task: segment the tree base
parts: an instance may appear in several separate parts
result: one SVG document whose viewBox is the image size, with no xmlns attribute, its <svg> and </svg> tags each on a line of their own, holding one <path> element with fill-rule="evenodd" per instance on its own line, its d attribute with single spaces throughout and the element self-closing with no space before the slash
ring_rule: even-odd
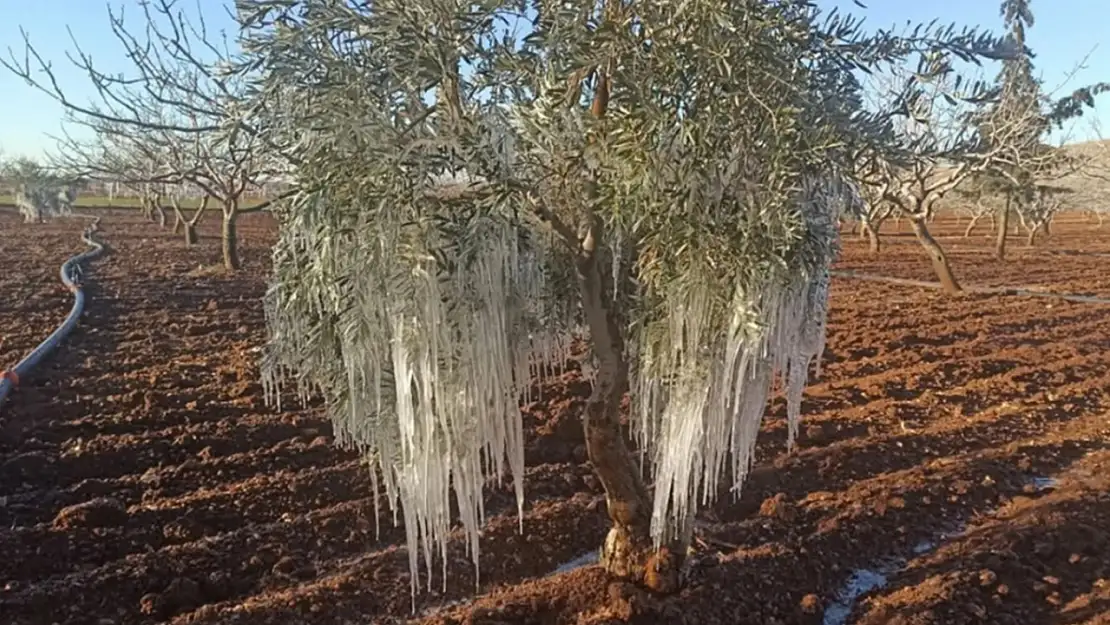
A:
<svg viewBox="0 0 1110 625">
<path fill-rule="evenodd" d="M 685 554 L 675 549 L 664 547 L 656 551 L 650 541 L 638 540 L 629 529 L 621 526 L 614 526 L 608 533 L 601 553 L 600 564 L 610 575 L 639 585 L 650 591 L 661 594 L 670 594 L 679 590 L 682 584 Z"/>
</svg>

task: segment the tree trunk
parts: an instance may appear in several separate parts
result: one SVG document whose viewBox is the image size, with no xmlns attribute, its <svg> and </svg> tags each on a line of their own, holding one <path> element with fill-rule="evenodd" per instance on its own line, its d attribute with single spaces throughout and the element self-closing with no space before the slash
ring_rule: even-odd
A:
<svg viewBox="0 0 1110 625">
<path fill-rule="evenodd" d="M 869 253 L 873 255 L 879 254 L 881 250 L 881 241 L 879 231 L 881 222 L 870 225 L 866 225 L 862 228 L 867 237 L 869 246 Z"/>
<path fill-rule="evenodd" d="M 583 243 L 578 263 L 578 276 L 584 314 L 589 329 L 592 348 L 599 364 L 592 393 L 586 405 L 583 420 L 588 456 L 607 496 L 608 511 L 612 525 L 603 545 L 600 563 L 610 574 L 647 587 L 655 592 L 674 592 L 679 586 L 679 574 L 685 555 L 685 546 L 677 543 L 655 552 L 650 527 L 653 503 L 638 466 L 626 445 L 620 424 L 620 404 L 629 384 L 629 367 L 624 357 L 624 348 L 616 313 L 608 307 L 611 273 L 600 268 L 605 265 L 600 255 L 600 225 L 595 225 Z"/>
<path fill-rule="evenodd" d="M 1035 245 L 1037 235 L 1042 226 L 1040 225 L 1034 225 L 1029 228 L 1027 234 L 1026 243 L 1028 247 L 1034 247 Z"/>
<path fill-rule="evenodd" d="M 195 245 L 198 241 L 197 226 L 203 217 L 209 203 L 210 197 L 206 195 L 201 201 L 191 218 L 186 220 L 182 217 L 184 224 L 186 245 Z M 175 201 L 175 211 L 181 213 L 180 208 Z"/>
<path fill-rule="evenodd" d="M 183 216 L 179 210 L 174 210 L 174 222 L 172 230 L 172 234 L 176 234 L 180 233 L 183 224 L 185 220 Z"/>
<path fill-rule="evenodd" d="M 222 251 L 224 266 L 228 271 L 237 271 L 240 267 L 240 260 L 238 252 L 237 239 L 237 226 L 238 210 L 236 201 L 224 206 L 223 218 L 221 235 L 222 245 Z"/>
<path fill-rule="evenodd" d="M 999 214 L 999 225 L 996 239 L 995 250 L 995 257 L 1001 261 L 1005 258 L 1007 238 L 1009 231 L 1009 223 L 1011 208 L 1011 197 L 1008 193 Z"/>
<path fill-rule="evenodd" d="M 156 210 L 158 218 L 158 223 L 159 227 L 164 229 L 166 227 L 167 217 L 165 210 L 159 202 L 156 206 Z"/>
<path fill-rule="evenodd" d="M 972 216 L 970 221 L 963 235 L 965 238 L 970 237 L 983 215 L 982 214 L 978 214 Z"/>
<path fill-rule="evenodd" d="M 644 586 L 656 592 L 666 593 L 678 591 L 687 546 L 692 535 L 692 521 L 678 533 L 679 539 L 656 551 L 651 535 L 652 500 L 636 462 L 628 450 L 620 424 L 620 405 L 629 385 L 629 366 L 626 360 L 619 311 L 610 307 L 615 286 L 601 220 L 595 217 L 590 222 L 584 239 L 579 242 L 579 253 L 576 261 L 582 308 L 590 336 L 591 346 L 598 362 L 593 391 L 585 406 L 583 424 L 588 456 L 606 493 L 608 513 L 612 524 L 601 551 L 600 564 L 610 574 Z M 597 119 L 605 116 L 610 95 L 608 69 L 603 67 L 595 73 L 597 80 L 590 111 Z M 606 0 L 606 16 L 615 14 L 619 1 Z M 587 194 L 596 198 L 597 194 L 590 180 Z"/>
<path fill-rule="evenodd" d="M 960 293 L 962 290 L 952 271 L 946 255 L 939 243 L 930 234 L 924 219 L 916 218 L 909 219 L 911 228 L 917 239 L 925 249 L 930 259 L 933 268 L 945 292 L 952 294 Z"/>
<path fill-rule="evenodd" d="M 1051 217 L 1044 222 L 1042 228 L 1045 236 L 1050 238 L 1051 234 L 1051 227 L 1052 219 Z"/>
</svg>

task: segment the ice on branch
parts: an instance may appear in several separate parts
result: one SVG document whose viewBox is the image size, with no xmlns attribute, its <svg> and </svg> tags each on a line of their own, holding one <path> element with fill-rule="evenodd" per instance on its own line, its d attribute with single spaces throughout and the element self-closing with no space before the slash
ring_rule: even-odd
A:
<svg viewBox="0 0 1110 625">
<path fill-rule="evenodd" d="M 727 457 L 731 457 L 732 491 L 737 497 L 752 463 L 756 440 L 774 379 L 782 379 L 787 401 L 789 445 L 793 446 L 800 419 L 800 405 L 810 365 L 819 359 L 825 347 L 829 270 L 838 248 L 837 222 L 842 211 L 861 202 L 854 185 L 835 178 L 810 178 L 796 200 L 805 226 L 802 271 L 770 271 L 757 288 L 736 289 L 732 297 L 730 315 L 726 319 L 712 304 L 709 289 L 684 288 L 662 294 L 666 314 L 657 331 L 640 335 L 634 397 L 639 444 L 652 455 L 655 489 L 651 534 L 659 546 L 688 528 L 700 502 L 704 506 L 715 500 Z"/>
<path fill-rule="evenodd" d="M 569 357 L 570 317 L 557 306 L 550 307 L 545 243 L 506 220 L 489 215 L 468 221 L 473 247 L 461 249 L 438 224 L 364 223 L 355 235 L 372 245 L 345 245 L 330 231 L 309 227 L 284 229 L 275 265 L 280 273 L 284 257 L 292 263 L 306 250 L 332 250 L 314 270 L 300 273 L 299 284 L 278 281 L 267 297 L 273 349 L 265 385 L 270 396 L 278 397 L 282 372 L 329 372 L 321 379 L 300 379 L 302 392 L 316 386 L 332 393 L 328 400 L 338 442 L 361 450 L 377 467 L 395 520 L 399 501 L 408 540 L 414 595 L 420 588 L 418 561 L 422 558 L 430 586 L 434 558 L 441 562 L 446 585 L 447 545 L 452 525 L 451 497 L 456 501 L 468 551 L 478 572 L 478 537 L 485 518 L 482 493 L 487 480 L 511 474 L 520 514 L 523 506 L 524 442 L 519 404 L 536 379 L 562 367 Z"/>
<path fill-rule="evenodd" d="M 26 223 L 40 223 L 49 218 L 71 214 L 76 195 L 75 190 L 71 184 L 65 186 L 49 183 L 24 183 L 18 188 L 14 199 L 18 210 Z"/>
</svg>

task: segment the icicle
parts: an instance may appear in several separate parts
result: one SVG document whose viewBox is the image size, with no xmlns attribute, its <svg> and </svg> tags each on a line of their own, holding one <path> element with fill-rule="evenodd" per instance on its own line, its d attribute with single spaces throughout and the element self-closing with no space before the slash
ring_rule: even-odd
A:
<svg viewBox="0 0 1110 625">
<path fill-rule="evenodd" d="M 799 196 L 799 209 L 805 221 L 807 253 L 812 263 L 791 273 L 767 275 L 758 289 L 734 293 L 731 316 L 723 319 L 709 302 L 709 294 L 704 287 L 662 293 L 664 317 L 654 332 L 642 330 L 637 342 L 639 353 L 634 380 L 638 442 L 652 451 L 655 486 L 651 535 L 658 546 L 676 537 L 696 512 L 696 504 L 709 505 L 715 498 L 726 456 L 732 458 L 732 494 L 737 498 L 754 460 L 755 445 L 772 382 L 781 376 L 787 400 L 788 446 L 793 447 L 799 425 L 801 400 L 811 362 L 822 353 L 825 340 L 828 288 L 828 267 L 836 253 L 837 221 L 843 203 L 857 201 L 853 191 L 836 181 L 807 180 Z"/>
<path fill-rule="evenodd" d="M 414 607 L 424 572 L 430 586 L 435 562 L 445 577 L 452 496 L 456 502 L 466 550 L 480 582 L 479 533 L 485 517 L 481 491 L 486 480 L 511 474 L 521 529 L 523 516 L 524 435 L 519 405 L 536 372 L 561 370 L 569 355 L 569 314 L 547 306 L 550 287 L 543 273 L 543 248 L 533 246 L 507 221 L 481 219 L 478 249 L 466 250 L 467 258 L 451 259 L 455 267 L 448 274 L 427 251 L 442 248 L 431 229 L 415 239 L 403 237 L 399 224 L 378 222 L 370 226 L 380 245 L 342 248 L 338 241 L 323 241 L 289 228 L 286 246 L 296 249 L 298 236 L 310 247 L 327 247 L 337 270 L 347 270 L 342 294 L 327 262 L 319 264 L 319 274 L 297 278 L 316 281 L 312 297 L 298 304 L 314 311 L 309 317 L 326 320 L 324 326 L 297 327 L 296 315 L 284 315 L 276 303 L 284 294 L 274 291 L 269 312 L 290 326 L 290 340 L 277 343 L 276 361 L 306 359 L 324 387 L 343 394 L 330 399 L 337 441 L 359 449 L 374 463 L 375 494 L 379 477 L 395 516 L 399 507 L 405 528 Z M 327 354 L 338 348 L 338 361 Z"/>
</svg>

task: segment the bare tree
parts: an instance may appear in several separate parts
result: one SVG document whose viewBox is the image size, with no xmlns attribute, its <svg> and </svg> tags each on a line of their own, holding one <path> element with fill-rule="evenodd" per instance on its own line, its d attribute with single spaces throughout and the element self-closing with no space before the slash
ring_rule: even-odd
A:
<svg viewBox="0 0 1110 625">
<path fill-rule="evenodd" d="M 1034 246 L 1038 234 L 1042 232 L 1047 234 L 1050 223 L 1061 207 L 1060 194 L 1067 191 L 1064 189 L 1047 185 L 1035 185 L 1033 197 L 1021 203 L 1017 209 L 1017 213 L 1022 227 L 1027 233 L 1026 244 L 1030 247 Z"/>
<path fill-rule="evenodd" d="M 983 150 L 983 142 L 969 123 L 971 116 L 982 104 L 984 97 L 966 97 L 969 88 L 976 91 L 982 83 L 967 81 L 957 75 L 944 58 L 927 59 L 920 67 L 892 66 L 888 71 L 872 75 L 871 84 L 876 106 L 902 107 L 907 113 L 896 130 L 907 149 L 895 159 L 876 153 L 864 154 L 858 167 L 875 205 L 888 204 L 891 215 L 907 219 L 915 236 L 927 253 L 935 273 L 946 291 L 954 294 L 962 290 L 942 247 L 929 231 L 928 224 L 934 217 L 939 201 L 969 178 L 989 166 L 994 155 Z M 914 75 L 927 77 L 926 86 L 915 99 L 906 101 L 895 96 L 900 87 Z"/>
<path fill-rule="evenodd" d="M 870 254 L 878 254 L 881 250 L 882 245 L 881 234 L 881 228 L 888 219 L 896 214 L 896 204 L 891 202 L 885 197 L 883 183 L 877 184 L 866 184 L 862 186 L 861 193 L 864 204 L 859 216 L 860 236 L 867 238 Z M 864 179 L 873 178 L 877 172 L 873 172 L 865 175 Z"/>
<path fill-rule="evenodd" d="M 228 42 L 208 31 L 202 15 L 187 15 L 174 0 L 153 0 L 141 3 L 142 16 L 137 25 L 125 22 L 123 11 L 108 10 L 108 20 L 115 38 L 123 45 L 133 73 L 128 76 L 100 71 L 80 47 L 68 59 L 89 79 L 100 101 L 86 106 L 68 97 L 64 85 L 60 85 L 48 61 L 36 49 L 25 32 L 25 54 L 2 62 L 8 69 L 65 106 L 70 121 L 87 127 L 100 136 L 108 135 L 118 141 L 121 133 L 136 133 L 139 139 L 130 143 L 134 149 L 139 141 L 149 141 L 153 145 L 140 151 L 156 153 L 157 182 L 179 182 L 193 184 L 218 203 L 222 212 L 223 265 L 232 271 L 241 265 L 237 245 L 237 218 L 244 213 L 260 210 L 265 206 L 243 207 L 243 192 L 255 182 L 266 161 L 258 133 L 242 132 L 239 108 L 244 99 L 247 77 L 231 70 L 235 56 Z M 77 164 L 93 171 L 103 165 L 91 161 Z M 69 159 L 80 158 L 83 152 L 77 150 Z"/>
<path fill-rule="evenodd" d="M 993 195 L 984 186 L 984 182 L 973 177 L 968 178 L 964 185 L 959 186 L 955 190 L 956 195 L 960 200 L 955 209 L 959 215 L 968 217 L 969 221 L 962 235 L 966 238 L 971 236 L 980 222 L 985 217 L 990 219 L 990 232 L 994 232 L 997 210 Z"/>
<path fill-rule="evenodd" d="M 75 186 L 72 179 L 65 176 L 37 160 L 27 157 L 17 157 L 1 164 L 0 176 L 12 187 L 15 205 L 26 223 L 41 223 L 52 217 L 71 214 L 75 197 Z"/>
</svg>

